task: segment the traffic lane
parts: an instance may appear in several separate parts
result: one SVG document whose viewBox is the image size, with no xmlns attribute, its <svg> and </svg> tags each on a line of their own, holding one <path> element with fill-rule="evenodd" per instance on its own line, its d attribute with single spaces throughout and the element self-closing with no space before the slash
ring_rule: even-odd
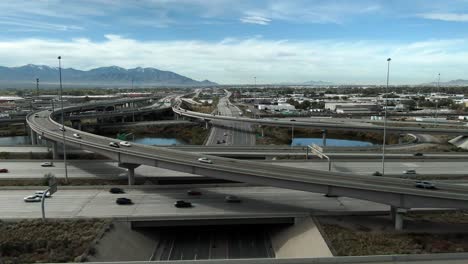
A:
<svg viewBox="0 0 468 264">
<path fill-rule="evenodd" d="M 72 178 L 102 178 L 123 179 L 128 176 L 128 171 L 124 168 L 118 167 L 118 162 L 105 160 L 106 161 L 92 160 L 67 160 L 67 166 L 68 176 Z M 0 179 L 42 178 L 47 173 L 53 173 L 55 176 L 60 178 L 65 177 L 64 164 L 62 160 L 52 162 L 55 166 L 51 167 L 42 167 L 41 164 L 46 160 L 38 161 L 27 161 L 18 160 L 14 161 L 0 161 L 0 168 L 6 168 L 10 171 L 8 173 L 0 174 Z M 141 165 L 135 169 L 135 177 L 199 177 L 201 176 L 188 173 L 174 171 L 161 168 L 144 165 Z"/>
<path fill-rule="evenodd" d="M 125 189 L 126 194 L 110 194 L 107 189 L 62 189 L 58 190 L 51 198 L 46 199 L 46 212 L 48 217 L 68 218 L 81 217 L 157 217 L 163 219 L 172 218 L 183 219 L 215 216 L 219 217 L 246 216 L 257 217 L 262 216 L 266 217 L 300 215 L 315 211 L 354 211 L 361 204 L 365 204 L 365 211 L 387 211 L 389 206 L 353 199 L 345 199 L 348 205 L 343 205 L 342 198 L 328 198 L 318 194 L 267 187 L 252 187 L 198 188 L 203 193 L 199 198 L 186 195 L 187 188 L 160 188 L 139 190 L 135 189 Z M 2 218 L 37 218 L 41 217 L 40 203 L 25 203 L 22 198 L 33 194 L 35 190 L 0 190 L 0 209 L 2 213 Z M 176 200 L 187 200 L 193 203 L 194 207 L 186 209 L 175 208 L 173 205 Z M 126 197 L 132 199 L 135 205 L 127 206 L 117 205 L 114 200 L 118 197 Z M 225 195 L 236 195 L 242 199 L 242 203 L 226 203 L 224 199 Z"/>
<path fill-rule="evenodd" d="M 214 161 L 214 165 L 200 164 L 195 160 L 198 155 L 178 152 L 163 148 L 159 148 L 156 156 L 154 152 L 155 147 L 151 147 L 140 145 L 136 145 L 134 149 L 127 151 L 131 153 L 148 153 L 158 159 L 178 161 L 182 159 L 186 160 L 186 164 L 195 164 L 200 167 L 211 167 L 219 169 L 235 168 L 236 172 L 249 175 L 254 174 L 271 178 L 286 179 L 294 181 L 310 182 L 314 184 L 318 184 L 338 186 L 361 189 L 402 193 L 407 193 L 454 199 L 460 199 L 466 196 L 466 190 L 459 187 L 448 186 L 444 187 L 444 191 L 435 192 L 427 190 L 415 190 L 412 182 L 401 179 L 382 178 L 357 175 L 349 175 L 342 173 L 334 173 L 297 168 L 285 170 L 280 166 L 272 167 L 272 165 L 264 166 L 260 163 L 256 163 L 247 161 L 240 161 L 217 157 L 211 157 Z M 96 136 L 95 141 L 105 140 L 105 137 Z"/>
<path fill-rule="evenodd" d="M 468 163 L 460 161 L 453 161 L 449 163 L 433 161 L 407 161 L 396 162 L 392 161 L 385 162 L 385 172 L 391 174 L 399 174 L 403 175 L 405 170 L 415 169 L 417 174 L 430 175 L 439 175 L 443 176 L 458 175 L 468 175 Z M 357 161 L 341 161 L 333 162 L 332 160 L 332 170 L 335 169 L 340 172 L 347 172 L 359 174 L 371 174 L 377 171 L 382 171 L 382 165 L 381 161 L 369 161 L 365 162 Z M 315 162 L 280 162 L 270 163 L 276 165 L 308 169 L 328 170 L 328 162 L 324 159 L 323 162 L 313 161 Z"/>
<path fill-rule="evenodd" d="M 225 168 L 226 167 L 235 167 L 237 172 L 248 174 L 256 173 L 262 175 L 267 175 L 282 179 L 286 178 L 292 180 L 310 182 L 317 184 L 332 185 L 372 190 L 381 190 L 400 193 L 405 192 L 415 194 L 443 197 L 458 197 L 462 195 L 466 196 L 466 190 L 459 190 L 459 188 L 448 188 L 443 191 L 436 193 L 426 190 L 415 190 L 412 182 L 399 179 L 393 179 L 387 178 L 383 179 L 375 177 L 363 177 L 358 175 L 354 175 L 350 178 L 349 175 L 323 172 L 319 171 L 304 170 L 299 168 L 284 170 L 279 165 L 272 169 L 272 165 L 264 166 L 260 163 L 256 163 L 244 161 L 240 162 L 235 160 L 215 157 L 211 157 L 215 161 L 213 165 L 209 165 L 209 167 Z M 165 159 L 175 155 L 177 160 L 183 158 L 190 163 L 196 163 L 196 157 L 197 155 L 172 151 L 160 147 L 157 157 Z M 134 149 L 129 151 L 133 152 L 140 150 L 136 153 L 142 153 L 150 151 L 154 154 L 154 147 L 136 145 Z M 105 138 L 97 136 L 94 141 L 106 140 Z M 313 177 L 312 173 L 321 174 L 317 177 Z M 326 174 L 325 178 L 322 174 Z M 199 162 L 197 165 L 200 166 Z"/>
</svg>

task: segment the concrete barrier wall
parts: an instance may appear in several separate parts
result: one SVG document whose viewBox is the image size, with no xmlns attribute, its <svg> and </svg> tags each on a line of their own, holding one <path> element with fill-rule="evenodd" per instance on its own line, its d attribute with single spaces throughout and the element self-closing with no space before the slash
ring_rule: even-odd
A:
<svg viewBox="0 0 468 264">
<path fill-rule="evenodd" d="M 280 259 L 287 258 L 294 258 L 331 257 L 333 256 L 319 230 L 310 216 L 308 217 L 296 218 L 296 222 L 294 225 L 273 231 L 271 235 L 271 240 L 273 248 L 275 252 L 276 258 Z"/>
</svg>

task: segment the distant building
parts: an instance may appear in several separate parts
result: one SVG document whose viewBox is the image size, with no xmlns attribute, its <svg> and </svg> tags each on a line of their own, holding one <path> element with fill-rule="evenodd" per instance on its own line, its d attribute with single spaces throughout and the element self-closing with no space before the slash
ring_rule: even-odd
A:
<svg viewBox="0 0 468 264">
<path fill-rule="evenodd" d="M 326 102 L 324 108 L 337 113 L 343 114 L 364 113 L 369 113 L 376 112 L 380 110 L 380 106 L 374 103 L 357 103 L 335 102 Z"/>
<path fill-rule="evenodd" d="M 263 104 L 259 104 L 258 107 L 259 110 L 279 111 L 283 111 L 287 110 L 290 111 L 295 110 L 295 107 L 292 105 L 285 103 L 280 103 L 276 104 L 268 105 Z"/>
</svg>

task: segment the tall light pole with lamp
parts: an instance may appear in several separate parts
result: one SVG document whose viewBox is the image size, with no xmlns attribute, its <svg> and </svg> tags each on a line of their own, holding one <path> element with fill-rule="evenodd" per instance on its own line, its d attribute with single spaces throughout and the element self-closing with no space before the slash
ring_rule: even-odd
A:
<svg viewBox="0 0 468 264">
<path fill-rule="evenodd" d="M 382 154 L 382 176 L 386 175 L 385 174 L 385 154 L 386 134 L 387 115 L 388 101 L 388 96 L 387 91 L 388 93 L 389 79 L 389 74 L 390 64 L 391 58 L 388 58 L 387 61 L 387 77 L 385 93 L 385 100 L 384 119 L 384 130 L 383 135 Z"/>
<path fill-rule="evenodd" d="M 61 127 L 63 142 L 63 150 L 64 160 L 65 176 L 65 180 L 68 185 L 69 180 L 68 179 L 67 161 L 66 148 L 65 128 L 64 125 L 64 116 L 63 97 L 63 88 L 62 83 L 61 64 L 61 56 L 58 56 L 59 64 L 59 77 L 60 91 L 61 111 Z"/>
<path fill-rule="evenodd" d="M 439 95 L 440 89 L 440 73 L 438 73 L 437 89 L 436 94 L 436 96 L 439 98 L 436 98 L 435 113 L 435 117 L 434 121 L 436 125 L 439 122 L 437 121 L 438 115 L 438 105 L 440 97 Z"/>
</svg>

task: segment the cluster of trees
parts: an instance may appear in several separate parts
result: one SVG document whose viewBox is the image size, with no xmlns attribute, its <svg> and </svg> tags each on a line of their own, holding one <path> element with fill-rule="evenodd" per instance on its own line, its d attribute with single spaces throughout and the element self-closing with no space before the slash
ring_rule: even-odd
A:
<svg viewBox="0 0 468 264">
<path fill-rule="evenodd" d="M 294 106 L 295 106 L 296 109 L 306 110 L 311 109 L 323 109 L 325 105 L 324 102 L 313 102 L 306 100 L 300 103 L 292 98 L 287 100 L 287 104 L 288 103 Z"/>
</svg>

